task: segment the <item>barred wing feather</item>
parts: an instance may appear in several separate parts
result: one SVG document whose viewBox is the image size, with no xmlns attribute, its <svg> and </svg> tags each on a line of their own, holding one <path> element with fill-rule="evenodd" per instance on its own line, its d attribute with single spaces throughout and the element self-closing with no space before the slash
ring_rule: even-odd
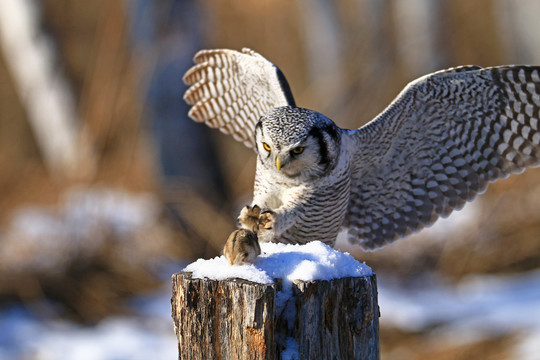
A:
<svg viewBox="0 0 540 360">
<path fill-rule="evenodd" d="M 196 65 L 187 71 L 183 79 L 186 84 L 190 86 L 184 95 L 185 101 L 192 106 L 188 114 L 194 121 L 206 123 L 209 127 L 217 128 L 224 133 L 232 135 L 236 140 L 242 142 L 249 147 L 254 148 L 254 134 L 255 126 L 261 116 L 271 108 L 288 105 L 294 106 L 294 101 L 289 87 L 282 73 L 277 67 L 257 53 L 248 49 L 244 49 L 240 52 L 226 49 L 202 50 L 195 55 L 194 60 Z"/>
<path fill-rule="evenodd" d="M 485 190 L 488 183 L 522 171 L 527 167 L 540 165 L 540 67 L 510 66 L 487 68 L 469 66 L 439 72 L 425 76 L 409 84 L 390 106 L 375 119 L 360 129 L 347 132 L 355 146 L 352 177 L 352 186 L 347 215 L 344 224 L 349 230 L 349 240 L 368 249 L 375 249 L 431 224 L 440 216 L 445 217 Z"/>
</svg>

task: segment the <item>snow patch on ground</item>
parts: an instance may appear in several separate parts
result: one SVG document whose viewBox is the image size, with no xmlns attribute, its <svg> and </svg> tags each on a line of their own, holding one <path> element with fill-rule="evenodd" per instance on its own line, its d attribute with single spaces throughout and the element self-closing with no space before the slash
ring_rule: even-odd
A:
<svg viewBox="0 0 540 360">
<path fill-rule="evenodd" d="M 178 357 L 176 336 L 170 314 L 170 292 L 168 288 L 148 298 L 138 297 L 132 306 L 133 316 L 115 316 L 107 318 L 93 326 L 84 326 L 62 319 L 41 317 L 20 305 L 5 308 L 0 310 L 0 360 L 23 359 L 50 360 L 121 360 L 174 359 Z"/>
<path fill-rule="evenodd" d="M 138 260 L 142 257 L 132 251 L 132 247 L 142 251 L 147 259 L 152 250 L 144 248 L 155 245 L 138 238 L 149 232 L 158 233 L 156 226 L 160 210 L 159 200 L 152 194 L 132 194 L 119 189 L 104 187 L 74 187 L 66 192 L 64 201 L 56 207 L 33 207 L 21 208 L 15 213 L 7 229 L 0 229 L 0 271 L 4 273 L 23 271 L 30 271 L 51 274 L 61 273 L 74 261 L 85 261 L 92 258 L 104 243 L 113 239 L 125 250 L 118 253 L 125 254 L 127 262 L 131 259 Z M 163 241 L 154 235 L 154 244 Z"/>
<path fill-rule="evenodd" d="M 515 275 L 482 275 L 468 277 L 456 286 L 445 285 L 442 281 L 429 281 L 421 286 L 407 287 L 385 282 L 385 276 L 379 273 L 378 280 L 379 305 L 381 310 L 381 326 L 391 326 L 410 332 L 427 331 L 435 327 L 440 337 L 453 344 L 465 343 L 513 333 L 521 333 L 521 339 L 514 348 L 516 359 L 538 359 L 537 350 L 540 346 L 540 270 Z"/>
</svg>

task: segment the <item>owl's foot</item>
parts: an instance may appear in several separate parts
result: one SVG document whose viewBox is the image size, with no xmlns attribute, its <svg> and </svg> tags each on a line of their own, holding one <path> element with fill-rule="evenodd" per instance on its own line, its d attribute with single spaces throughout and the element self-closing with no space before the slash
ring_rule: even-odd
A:
<svg viewBox="0 0 540 360">
<path fill-rule="evenodd" d="M 276 219 L 277 221 L 276 214 L 272 211 L 268 210 L 261 213 L 259 218 L 258 227 L 258 234 L 260 242 L 271 242 L 275 240 L 275 233 Z"/>
<path fill-rule="evenodd" d="M 274 225 L 275 219 L 275 214 L 272 210 L 268 210 L 261 213 L 258 219 L 258 229 L 261 230 L 265 229 L 268 230 L 272 229 Z"/>
<path fill-rule="evenodd" d="M 237 220 L 240 224 L 242 228 L 250 230 L 258 233 L 259 227 L 259 218 L 261 214 L 261 208 L 255 204 L 253 207 L 246 205 L 242 210 Z"/>
</svg>

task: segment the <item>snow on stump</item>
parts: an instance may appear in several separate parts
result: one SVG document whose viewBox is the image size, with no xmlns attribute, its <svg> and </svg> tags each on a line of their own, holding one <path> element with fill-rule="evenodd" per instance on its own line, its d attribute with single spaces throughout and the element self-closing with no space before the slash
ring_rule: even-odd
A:
<svg viewBox="0 0 540 360">
<path fill-rule="evenodd" d="M 261 244 L 262 253 L 252 265 L 230 266 L 223 256 L 208 260 L 198 260 L 173 276 L 172 315 L 178 340 L 179 359 L 379 359 L 379 334 L 376 278 L 370 268 L 351 257 L 319 242 L 313 242 L 306 245 Z"/>
</svg>

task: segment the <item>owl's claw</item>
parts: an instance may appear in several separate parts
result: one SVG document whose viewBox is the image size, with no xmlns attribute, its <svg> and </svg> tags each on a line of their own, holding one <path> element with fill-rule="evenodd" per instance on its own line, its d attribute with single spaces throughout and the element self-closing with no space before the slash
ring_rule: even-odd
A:
<svg viewBox="0 0 540 360">
<path fill-rule="evenodd" d="M 275 214 L 272 210 L 268 210 L 261 213 L 258 220 L 258 229 L 261 230 L 263 229 L 268 230 L 272 229 L 274 225 L 275 219 Z"/>
<path fill-rule="evenodd" d="M 259 206 L 255 205 L 253 206 L 245 206 L 240 213 L 238 220 L 242 228 L 253 231 L 259 235 L 259 240 L 262 242 L 272 241 L 275 236 L 276 214 L 270 210 L 263 211 Z"/>
<path fill-rule="evenodd" d="M 256 232 L 259 230 L 259 218 L 261 214 L 261 208 L 255 204 L 253 207 L 246 205 L 242 210 L 239 215 L 238 219 L 237 219 L 240 224 L 242 228 L 250 230 Z"/>
</svg>

